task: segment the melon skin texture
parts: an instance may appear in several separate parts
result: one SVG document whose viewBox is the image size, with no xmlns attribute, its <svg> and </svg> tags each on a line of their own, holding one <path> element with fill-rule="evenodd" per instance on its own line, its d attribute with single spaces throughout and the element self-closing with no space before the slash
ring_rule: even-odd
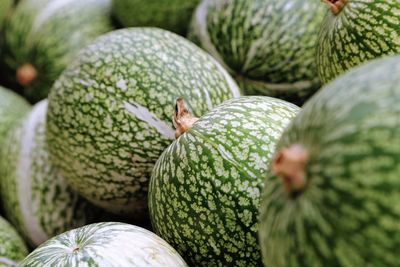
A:
<svg viewBox="0 0 400 267">
<path fill-rule="evenodd" d="M 13 227 L 4 218 L 0 217 L 0 267 L 17 266 L 18 262 L 28 255 L 28 251 L 26 246 L 21 238 Z"/>
<path fill-rule="evenodd" d="M 50 161 L 45 140 L 45 119 L 48 101 L 44 100 L 37 104 L 21 123 L 11 132 L 4 143 L 5 147 L 2 151 L 0 166 L 2 173 L 0 183 L 5 215 L 31 246 L 35 247 L 55 235 L 70 229 L 84 225 L 88 222 L 92 209 L 90 205 L 68 186 L 62 176 Z"/>
<path fill-rule="evenodd" d="M 47 241 L 35 250 L 21 262 L 21 267 L 36 267 L 46 266 L 61 267 L 65 266 L 74 267 L 82 266 L 93 267 L 123 267 L 127 266 L 154 267 L 187 267 L 187 265 L 176 251 L 166 242 L 151 232 L 139 227 L 128 224 L 109 222 L 88 225 L 77 229 L 66 232 Z"/>
<path fill-rule="evenodd" d="M 161 153 L 174 140 L 174 132 L 171 118 L 173 114 L 175 99 L 181 95 L 197 115 L 201 115 L 223 101 L 239 95 L 237 85 L 221 66 L 210 56 L 186 40 L 172 33 L 157 28 L 133 28 L 115 31 L 99 38 L 85 49 L 56 82 L 49 97 L 49 109 L 47 117 L 47 139 L 52 158 L 71 186 L 90 201 L 114 213 L 138 216 L 147 210 L 148 183 L 153 166 Z"/>
<path fill-rule="evenodd" d="M 287 267 L 316 266 L 400 266 L 398 251 L 400 244 L 400 211 L 397 204 L 400 200 L 400 123 L 399 119 L 400 111 L 400 56 L 377 60 L 356 68 L 335 80 L 310 99 L 299 114 L 285 131 L 277 147 L 277 152 L 294 144 L 302 146 L 308 152 L 308 160 L 304 169 L 306 185 L 294 198 L 290 198 L 283 188 L 281 178 L 271 172 L 267 177 L 260 212 L 260 226 L 259 235 L 265 266 Z"/>
<path fill-rule="evenodd" d="M 2 32 L 3 25 L 4 21 L 7 16 L 9 11 L 10 11 L 13 4 L 13 0 L 2 0 L 0 3 L 0 32 Z"/>
<path fill-rule="evenodd" d="M 303 1 L 291 0 L 287 1 L 275 0 L 203 0 L 194 14 L 189 34 L 189 38 L 207 51 L 222 63 L 231 73 L 245 93 L 249 95 L 259 94 L 278 97 L 295 101 L 301 98 L 305 98 L 319 88 L 319 82 L 315 58 L 318 30 L 324 15 L 328 8 L 317 1 L 309 0 Z"/>
<path fill-rule="evenodd" d="M 155 166 L 151 178 L 149 196 L 149 206 L 152 224 L 156 233 L 172 245 L 185 259 L 192 266 L 262 266 L 261 253 L 257 238 L 259 201 L 264 178 L 268 168 L 268 163 L 274 152 L 275 144 L 284 128 L 300 109 L 296 106 L 281 100 L 268 97 L 254 96 L 226 101 L 202 117 L 192 127 L 169 146 L 160 157 Z"/>
<path fill-rule="evenodd" d="M 23 92 L 30 102 L 36 102 L 47 97 L 49 91 L 53 83 L 81 49 L 91 42 L 94 38 L 112 29 L 109 17 L 111 12 L 111 0 L 27 0 L 19 2 L 12 15 L 5 25 L 4 60 L 7 67 L 9 79 L 15 82 L 19 67 L 30 64 L 35 68 L 37 73 L 36 78 L 27 84 L 21 83 L 21 79 L 17 78 L 23 88 Z"/>
<path fill-rule="evenodd" d="M 333 12 L 328 12 L 325 17 L 319 34 L 317 59 L 318 73 L 321 81 L 325 84 L 341 74 L 352 68 L 370 60 L 387 55 L 400 54 L 400 34 L 399 19 L 400 1 L 396 0 L 347 0 L 347 2 L 341 11 L 336 16 Z"/>
<path fill-rule="evenodd" d="M 31 108 L 28 102 L 20 96 L 10 90 L 0 86 L 0 150 L 2 149 L 4 140 L 7 136 L 9 132 L 18 122 L 18 121 L 22 119 L 26 113 L 30 111 Z"/>
<path fill-rule="evenodd" d="M 167 1 L 163 0 L 114 0 L 113 3 L 112 12 L 114 16 L 124 27 L 145 26 L 157 27 L 171 31 L 182 35 L 186 34 L 190 21 L 193 12 L 200 0 L 171 0 Z"/>
</svg>

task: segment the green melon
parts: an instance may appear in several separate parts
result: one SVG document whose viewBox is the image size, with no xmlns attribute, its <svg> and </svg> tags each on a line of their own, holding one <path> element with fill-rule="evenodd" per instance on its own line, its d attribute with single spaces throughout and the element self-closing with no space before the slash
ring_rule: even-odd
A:
<svg viewBox="0 0 400 267">
<path fill-rule="evenodd" d="M 30 110 L 30 106 L 22 97 L 11 91 L 0 86 L 0 151 L 3 146 L 3 142 L 6 137 L 11 129 L 15 126 L 17 122 L 23 118 L 26 113 Z"/>
<path fill-rule="evenodd" d="M 317 0 L 226 0 L 217 1 L 213 0 L 203 0 L 194 15 L 190 32 L 189 38 L 197 43 L 222 63 L 236 79 L 246 94 L 261 94 L 285 98 L 293 101 L 299 98 L 304 98 L 319 88 L 319 82 L 315 59 L 318 30 L 327 8 Z"/>
<path fill-rule="evenodd" d="M 268 163 L 274 152 L 275 145 L 281 133 L 299 109 L 290 103 L 277 99 L 259 96 L 253 96 L 226 101 L 202 117 L 190 128 L 167 148 L 156 163 L 152 174 L 149 193 L 149 205 L 152 224 L 155 232 L 176 248 L 191 266 L 261 266 L 261 253 L 258 243 L 258 213 L 260 198 L 264 177 L 268 169 Z"/>
<path fill-rule="evenodd" d="M 6 216 L 22 235 L 32 246 L 36 246 L 53 236 L 75 227 L 81 226 L 88 222 L 88 211 L 90 206 L 66 185 L 64 179 L 50 161 L 45 142 L 45 118 L 48 102 L 44 100 L 35 105 L 33 109 L 20 124 L 10 133 L 2 151 L 0 166 L 2 176 L 0 182 L 2 199 Z"/>
<path fill-rule="evenodd" d="M 35 102 L 46 97 L 53 83 L 71 60 L 75 57 L 78 51 L 99 35 L 111 29 L 109 18 L 111 7 L 111 0 L 26 0 L 20 2 L 5 27 L 4 60 L 9 70 L 10 79 L 16 79 L 24 88 L 24 93 L 30 101 Z"/>
<path fill-rule="evenodd" d="M 113 0 L 113 14 L 118 21 L 125 27 L 140 26 L 147 26 L 158 27 L 184 35 L 186 32 L 193 12 L 196 6 L 201 0 L 150 0 Z"/>
<path fill-rule="evenodd" d="M 380 57 L 384 55 L 400 54 L 400 0 L 329 0 L 332 10 L 325 16 L 319 36 L 317 61 L 319 76 L 322 82 L 326 83 L 332 80 L 349 69 L 369 60 Z"/>
<path fill-rule="evenodd" d="M 18 262 L 24 258 L 28 253 L 27 248 L 23 241 L 19 236 L 15 229 L 4 219 L 0 216 L 0 266 L 5 267 L 18 266 Z"/>
<path fill-rule="evenodd" d="M 374 61 L 350 71 L 328 85 L 309 101 L 282 136 L 277 148 L 278 153 L 272 164 L 272 171 L 266 179 L 260 214 L 260 228 L 259 233 L 265 266 L 284 267 L 335 266 L 339 267 L 362 266 L 400 266 L 399 248 L 400 244 L 400 117 L 400 57 L 396 56 Z"/>
<path fill-rule="evenodd" d="M 10 11 L 13 4 L 13 0 L 1 0 L 0 3 L 0 29 L 4 28 L 3 27 L 3 24 L 5 19 L 8 14 L 9 10 Z M 1 33 L 1 29 L 0 31 Z"/>
<path fill-rule="evenodd" d="M 152 267 L 182 267 L 187 265 L 176 251 L 162 239 L 151 232 L 132 225 L 112 222 L 108 223 L 91 224 L 59 235 L 49 240 L 43 244 L 22 261 L 20 267 L 40 267 L 44 266 L 61 267 L 67 266 L 72 267 L 84 266 L 91 267 L 118 267 L 129 266 Z"/>
<path fill-rule="evenodd" d="M 183 96 L 198 116 L 225 100 L 239 95 L 237 85 L 219 64 L 204 52 L 186 40 L 172 33 L 157 28 L 133 28 L 115 31 L 100 37 L 85 49 L 56 82 L 49 97 L 49 109 L 47 119 L 47 137 L 50 152 L 54 161 L 72 187 L 92 202 L 115 213 L 140 214 L 147 209 L 147 198 L 149 177 L 154 164 L 162 152 L 174 139 L 174 132 L 171 121 L 175 99 L 179 96 Z"/>
</svg>

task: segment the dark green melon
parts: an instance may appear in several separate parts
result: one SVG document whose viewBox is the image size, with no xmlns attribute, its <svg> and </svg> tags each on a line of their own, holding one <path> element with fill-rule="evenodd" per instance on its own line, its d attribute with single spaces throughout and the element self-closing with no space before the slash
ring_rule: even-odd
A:
<svg viewBox="0 0 400 267">
<path fill-rule="evenodd" d="M 299 100 L 299 98 L 305 98 L 319 88 L 319 82 L 315 59 L 318 31 L 324 15 L 328 8 L 316 0 L 223 0 L 219 1 L 211 0 L 203 0 L 194 15 L 190 32 L 189 38 L 197 43 L 222 63 L 236 79 L 243 90 L 247 95 L 260 94 L 279 97 L 291 100 Z"/>
<path fill-rule="evenodd" d="M 332 80 L 339 75 L 349 69 L 369 60 L 380 57 L 384 55 L 400 54 L 400 0 L 330 0 L 332 9 L 325 16 L 319 36 L 317 61 L 319 76 L 322 82 L 326 83 Z"/>
<path fill-rule="evenodd" d="M 113 0 L 113 14 L 118 21 L 125 27 L 142 26 L 149 26 L 162 28 L 182 35 L 186 34 L 192 14 L 196 6 L 201 1 L 199 0 L 141 0 Z"/>
<path fill-rule="evenodd" d="M 18 4 L 11 18 L 7 21 L 5 29 L 4 60 L 8 70 L 9 80 L 16 80 L 23 86 L 25 95 L 31 102 L 35 102 L 46 97 L 53 83 L 67 65 L 74 57 L 78 51 L 99 35 L 111 29 L 109 18 L 111 7 L 111 0 L 25 0 Z"/>
<path fill-rule="evenodd" d="M 272 163 L 272 172 L 267 176 L 260 213 L 260 228 L 259 233 L 265 266 L 284 267 L 335 266 L 339 267 L 362 266 L 400 266 L 399 248 L 400 244 L 400 94 L 400 56 L 377 60 L 352 70 L 332 82 L 313 97 L 285 131 L 277 147 L 278 152 Z"/>
<path fill-rule="evenodd" d="M 23 241 L 19 236 L 15 229 L 4 219 L 0 216 L 0 266 L 7 267 L 18 266 L 18 262 L 23 259 L 27 256 L 28 252 L 27 248 Z"/>
<path fill-rule="evenodd" d="M 46 134 L 50 153 L 56 165 L 71 186 L 90 201 L 115 213 L 127 213 L 138 216 L 147 210 L 147 197 L 150 174 L 154 164 L 162 152 L 174 139 L 171 117 L 173 115 L 175 99 L 180 96 L 184 97 L 197 115 L 201 115 L 223 101 L 239 95 L 238 87 L 230 76 L 213 58 L 185 39 L 170 32 L 154 28 L 133 28 L 115 31 L 100 37 L 82 51 L 77 58 L 60 77 L 53 87 L 49 97 Z"/>
<path fill-rule="evenodd" d="M 200 118 L 197 122 L 167 148 L 157 162 L 152 174 L 149 193 L 149 205 L 152 224 L 155 232 L 176 248 L 191 266 L 262 266 L 260 249 L 258 243 L 258 212 L 260 200 L 260 193 L 270 160 L 274 153 L 275 145 L 284 129 L 299 109 L 290 103 L 269 97 L 254 96 L 230 100 L 225 102 Z"/>
</svg>

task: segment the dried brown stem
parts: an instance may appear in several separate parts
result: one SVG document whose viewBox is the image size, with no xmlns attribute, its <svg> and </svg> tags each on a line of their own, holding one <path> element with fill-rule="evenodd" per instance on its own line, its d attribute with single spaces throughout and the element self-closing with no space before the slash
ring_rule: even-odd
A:
<svg viewBox="0 0 400 267">
<path fill-rule="evenodd" d="M 327 4 L 331 7 L 331 11 L 336 15 L 340 12 L 347 3 L 348 0 L 323 0 L 321 1 Z"/>
<path fill-rule="evenodd" d="M 192 115 L 186 107 L 184 101 L 182 97 L 180 97 L 176 99 L 175 113 L 173 117 L 173 123 L 176 129 L 175 136 L 177 138 L 180 136 L 193 126 L 193 124 L 199 119 Z"/>
</svg>

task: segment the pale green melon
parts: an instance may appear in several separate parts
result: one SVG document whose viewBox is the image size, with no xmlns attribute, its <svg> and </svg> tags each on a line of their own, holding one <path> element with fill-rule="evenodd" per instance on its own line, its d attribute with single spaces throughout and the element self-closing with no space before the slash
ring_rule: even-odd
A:
<svg viewBox="0 0 400 267">
<path fill-rule="evenodd" d="M 223 101 L 239 95 L 237 85 L 222 67 L 210 56 L 182 37 L 164 30 L 153 28 L 132 28 L 115 31 L 100 37 L 82 51 L 76 59 L 59 78 L 52 89 L 49 99 L 46 134 L 52 159 L 70 185 L 82 195 L 95 204 L 115 213 L 141 214 L 147 211 L 147 199 L 149 178 L 154 164 L 162 152 L 175 138 L 171 120 L 173 114 L 175 98 L 183 96 L 197 115 L 201 115 Z"/>
<path fill-rule="evenodd" d="M 84 266 L 89 267 L 126 267 L 130 266 L 147 267 L 186 267 L 187 265 L 176 251 L 162 239 L 151 232 L 139 227 L 127 224 L 117 223 L 106 223 L 92 224 L 73 230 L 66 232 L 51 239 L 43 244 L 22 261 L 20 267 L 41 267 L 45 266 L 60 267 L 80 267 Z"/>
<path fill-rule="evenodd" d="M 28 253 L 27 248 L 22 239 L 18 234 L 14 228 L 4 219 L 0 216 L 0 267 L 6 267 L 17 266 L 19 261 L 23 259 Z"/>
<path fill-rule="evenodd" d="M 87 223 L 92 214 L 90 206 L 67 186 L 62 176 L 50 161 L 45 140 L 45 117 L 47 109 L 47 101 L 44 100 L 35 105 L 33 109 L 18 126 L 11 131 L 3 146 L 0 165 L 2 175 L 0 180 L 1 192 L 5 215 L 21 234 L 32 246 L 36 246 L 55 235 Z"/>
</svg>

